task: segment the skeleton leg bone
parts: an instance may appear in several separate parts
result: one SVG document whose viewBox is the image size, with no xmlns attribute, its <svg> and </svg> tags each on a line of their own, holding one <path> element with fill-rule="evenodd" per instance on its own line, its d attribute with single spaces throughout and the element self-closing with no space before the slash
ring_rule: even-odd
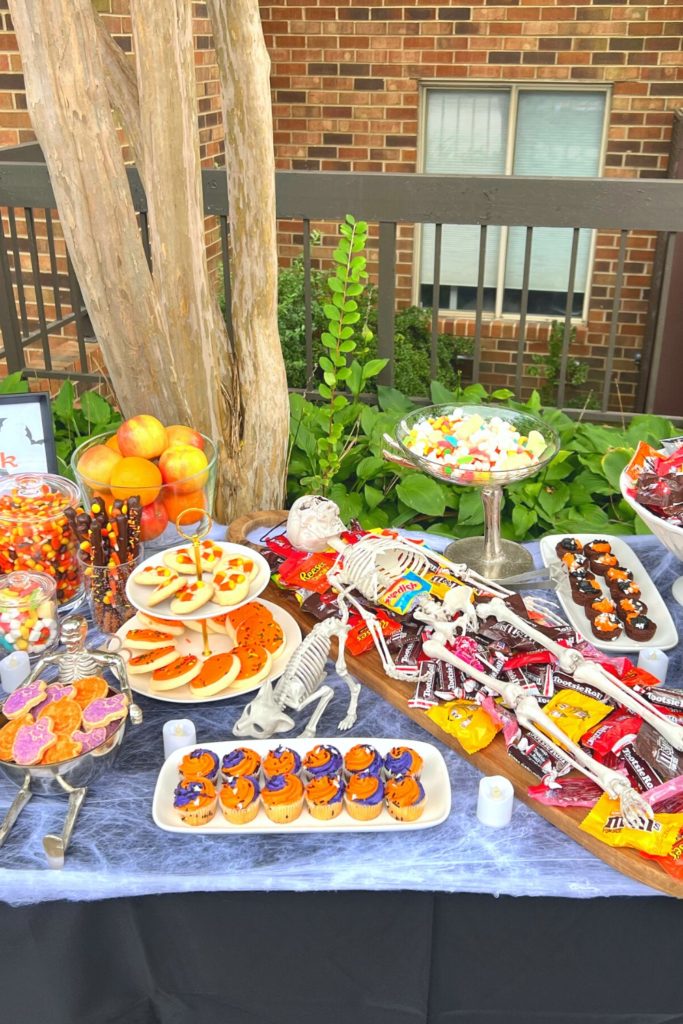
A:
<svg viewBox="0 0 683 1024">
<path fill-rule="evenodd" d="M 478 606 L 477 612 L 481 619 L 493 615 L 498 620 L 513 625 L 555 656 L 561 669 L 571 675 L 579 682 L 590 684 L 647 722 L 678 751 L 683 751 L 683 728 L 651 705 L 641 696 L 623 684 L 600 666 L 589 661 L 575 649 L 565 647 L 550 639 L 524 619 L 515 613 L 501 599 L 494 599 L 487 604 Z"/>
<path fill-rule="evenodd" d="M 346 731 L 354 725 L 357 718 L 357 706 L 361 688 L 359 683 L 351 677 L 348 671 L 345 660 L 345 646 L 347 633 L 345 631 L 338 636 L 338 654 L 336 662 L 336 670 L 341 679 L 345 682 L 349 690 L 349 703 L 346 716 L 340 722 L 338 726 L 338 731 Z"/>
<path fill-rule="evenodd" d="M 315 737 L 319 721 L 327 706 L 334 695 L 334 690 L 329 685 L 322 686 L 307 697 L 298 705 L 296 710 L 300 710 L 312 703 L 319 701 L 318 705 L 307 725 L 300 735 L 302 737 Z"/>
<path fill-rule="evenodd" d="M 628 825 L 635 828 L 641 827 L 652 818 L 652 810 L 645 800 L 630 786 L 624 776 L 602 765 L 571 741 L 541 709 L 536 700 L 518 685 L 502 681 L 475 668 L 449 650 L 437 640 L 429 639 L 423 646 L 424 653 L 430 658 L 447 662 L 499 695 L 514 712 L 520 724 L 542 738 L 548 747 L 559 757 L 569 761 L 581 772 L 599 785 L 611 798 L 620 800 L 621 812 Z"/>
</svg>

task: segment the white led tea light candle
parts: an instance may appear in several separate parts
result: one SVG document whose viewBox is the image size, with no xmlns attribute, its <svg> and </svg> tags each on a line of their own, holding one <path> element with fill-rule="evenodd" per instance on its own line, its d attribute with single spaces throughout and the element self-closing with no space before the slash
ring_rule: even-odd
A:
<svg viewBox="0 0 683 1024">
<path fill-rule="evenodd" d="M 29 655 L 24 651 L 16 651 L 0 661 L 0 678 L 2 689 L 5 693 L 11 693 L 19 687 L 28 677 L 30 672 L 30 664 Z"/>
<path fill-rule="evenodd" d="M 196 730 L 193 722 L 190 719 L 168 720 L 163 727 L 163 734 L 164 756 L 166 760 L 173 753 L 183 747 L 196 743 Z"/>
<path fill-rule="evenodd" d="M 668 668 L 669 658 L 662 650 L 654 648 L 646 648 L 641 650 L 638 656 L 637 666 L 647 671 L 657 677 L 661 684 L 665 681 Z"/>
<path fill-rule="evenodd" d="M 498 828 L 508 825 L 511 819 L 513 807 L 514 793 L 513 786 L 507 778 L 500 776 L 483 777 L 479 784 L 477 808 L 477 817 L 480 822 L 485 825 Z"/>
</svg>

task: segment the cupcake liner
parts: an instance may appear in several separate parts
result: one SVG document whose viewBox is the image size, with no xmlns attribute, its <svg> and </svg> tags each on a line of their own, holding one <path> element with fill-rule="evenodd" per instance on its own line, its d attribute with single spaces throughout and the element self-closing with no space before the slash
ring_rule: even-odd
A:
<svg viewBox="0 0 683 1024">
<path fill-rule="evenodd" d="M 292 803 L 276 805 L 269 805 L 264 799 L 263 806 L 264 810 L 269 819 L 277 823 L 287 823 L 294 820 L 299 817 L 303 809 L 304 800 L 303 795 L 300 799 Z"/>
<path fill-rule="evenodd" d="M 222 802 L 220 805 L 223 816 L 229 823 L 237 825 L 245 824 L 254 820 L 258 814 L 260 803 L 258 799 L 246 807 L 240 809 L 226 807 Z"/>
<path fill-rule="evenodd" d="M 311 816 L 319 820 L 331 820 L 339 816 L 343 808 L 343 801 L 339 800 L 333 803 L 323 804 L 307 800 L 306 803 Z"/>
<path fill-rule="evenodd" d="M 194 826 L 200 826 L 207 823 L 212 820 L 215 815 L 216 809 L 217 799 L 210 804 L 201 808 L 191 809 L 182 813 L 181 816 L 184 824 Z"/>
<path fill-rule="evenodd" d="M 415 821 L 420 818 L 424 810 L 426 803 L 426 799 L 422 799 L 419 803 L 409 806 L 402 807 L 393 804 L 388 801 L 386 803 L 386 808 L 388 812 L 394 819 L 402 821 Z"/>
<path fill-rule="evenodd" d="M 353 801 L 345 797 L 344 800 L 345 807 L 350 816 L 358 820 L 368 821 L 378 817 L 382 810 L 383 806 L 382 800 L 375 804 L 364 804 Z"/>
</svg>

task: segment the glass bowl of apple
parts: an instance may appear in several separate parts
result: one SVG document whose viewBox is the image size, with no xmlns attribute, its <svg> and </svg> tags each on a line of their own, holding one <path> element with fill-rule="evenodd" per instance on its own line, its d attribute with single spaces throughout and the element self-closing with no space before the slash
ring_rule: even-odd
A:
<svg viewBox="0 0 683 1024">
<path fill-rule="evenodd" d="M 98 435 L 81 444 L 73 454 L 71 463 L 73 472 L 87 507 L 96 495 L 106 503 L 139 495 L 142 504 L 141 537 L 147 549 L 161 549 L 178 543 L 182 538 L 175 526 L 180 513 L 197 508 L 197 520 L 201 519 L 201 512 L 212 514 L 216 483 L 217 447 L 211 439 L 190 427 L 179 425 L 165 426 L 154 416 L 142 414 L 124 421 L 116 432 Z M 181 523 L 185 530 L 191 521 L 185 514 Z"/>
</svg>

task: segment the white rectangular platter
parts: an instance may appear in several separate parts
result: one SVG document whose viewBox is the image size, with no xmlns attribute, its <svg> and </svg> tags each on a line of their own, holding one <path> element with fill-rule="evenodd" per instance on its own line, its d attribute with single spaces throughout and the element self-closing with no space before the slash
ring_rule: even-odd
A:
<svg viewBox="0 0 683 1024">
<path fill-rule="evenodd" d="M 567 534 L 545 536 L 540 542 L 540 550 L 544 565 L 553 568 L 560 568 L 562 574 L 557 590 L 557 596 L 570 623 L 583 638 L 601 650 L 612 652 L 624 652 L 649 648 L 670 649 L 678 643 L 678 634 L 671 616 L 658 590 L 632 548 L 621 537 L 604 534 L 570 534 L 585 545 L 598 538 L 607 540 L 611 544 L 613 553 L 621 565 L 633 573 L 634 581 L 641 589 L 642 599 L 648 608 L 648 615 L 657 625 L 656 633 L 649 641 L 632 641 L 624 632 L 617 640 L 604 642 L 597 639 L 592 632 L 590 622 L 583 609 L 573 602 L 568 577 L 556 552 L 556 546 Z M 604 594 L 609 596 L 609 590 L 602 577 L 596 575 L 596 581 L 600 583 Z"/>
<path fill-rule="evenodd" d="M 266 740 L 225 741 L 196 744 L 184 747 L 172 754 L 165 762 L 159 774 L 153 798 L 153 818 L 157 826 L 166 831 L 178 833 L 244 835 L 275 833 L 350 832 L 365 832 L 426 829 L 440 824 L 449 816 L 451 803 L 451 786 L 447 768 L 441 753 L 430 743 L 412 740 L 347 737 L 326 738 L 273 738 Z M 299 818 L 287 824 L 275 823 L 267 817 L 262 807 L 253 822 L 242 825 L 235 825 L 225 820 L 218 806 L 215 818 L 204 826 L 189 826 L 180 821 L 173 807 L 174 790 L 180 779 L 178 767 L 184 755 L 199 746 L 212 750 L 221 758 L 236 747 L 243 746 L 251 748 L 264 758 L 270 749 L 277 747 L 279 743 L 296 751 L 302 757 L 317 743 L 332 744 L 343 755 L 357 743 L 369 743 L 376 747 L 383 757 L 393 746 L 406 745 L 415 750 L 423 759 L 421 779 L 426 795 L 426 804 L 422 816 L 415 822 L 396 821 L 384 807 L 378 817 L 371 821 L 360 821 L 350 816 L 345 809 L 335 819 L 323 821 L 313 818 L 305 806 Z"/>
</svg>

